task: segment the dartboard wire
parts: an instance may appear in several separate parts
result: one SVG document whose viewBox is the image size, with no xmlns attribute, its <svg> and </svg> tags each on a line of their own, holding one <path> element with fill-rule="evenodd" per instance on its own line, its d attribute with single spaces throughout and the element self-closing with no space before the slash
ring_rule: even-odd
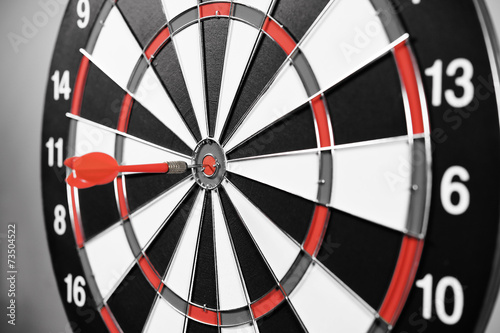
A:
<svg viewBox="0 0 500 333">
<path fill-rule="evenodd" d="M 237 206 L 231 198 L 229 198 L 238 215 L 239 219 L 241 220 L 243 225 L 245 229 L 249 235 L 254 245 L 258 251 L 266 266 L 268 271 L 272 276 L 276 285 L 284 297 L 285 300 L 290 307 L 294 313 L 301 326 L 305 332 L 309 332 L 306 327 L 291 301 L 288 294 L 286 293 L 274 271 L 268 261 L 254 237 L 254 236 L 248 227 Z M 301 250 L 303 248 L 300 246 Z"/>
<path fill-rule="evenodd" d="M 184 201 L 191 192 L 196 188 L 196 184 L 192 181 L 191 177 L 188 177 L 183 180 L 170 189 L 167 190 L 155 198 L 150 201 L 144 206 L 129 215 L 133 216 L 132 217 L 142 211 L 146 210 L 151 206 L 162 199 L 166 195 L 177 188 L 189 182 L 193 184 L 169 215 L 165 219 L 161 225 L 154 233 L 149 240 L 141 249 L 142 252 L 145 253 L 156 239 L 161 232 L 168 223 L 173 215 L 181 208 Z"/>
<path fill-rule="evenodd" d="M 221 317 L 219 313 L 221 309 L 220 305 L 219 290 L 218 272 L 217 253 L 217 245 L 216 234 L 215 219 L 214 200 L 216 200 L 214 192 L 210 191 L 209 195 L 211 196 L 211 206 L 212 228 L 213 249 L 214 259 L 215 285 L 217 314 L 218 322 L 218 332 L 221 333 L 221 326 L 222 324 L 220 319 Z"/>
<path fill-rule="evenodd" d="M 146 145 L 169 153 L 183 158 L 191 161 L 191 157 L 170 149 L 153 143 L 148 141 L 129 134 L 103 125 L 87 119 L 70 113 L 66 113 L 66 117 L 70 118 L 75 120 L 108 132 L 127 138 Z"/>
<path fill-rule="evenodd" d="M 203 228 L 205 212 L 207 203 L 207 191 L 203 190 L 201 195 L 203 195 L 203 205 L 199 223 L 198 232 L 193 262 L 191 270 L 191 274 L 190 283 L 187 301 L 191 304 L 193 304 L 192 299 L 193 290 L 197 264 L 198 260 L 199 252 L 200 241 Z M 188 324 L 188 321 L 186 321 L 184 327 L 184 332 L 186 332 Z"/>
<path fill-rule="evenodd" d="M 241 125 L 257 103 L 275 80 L 278 75 L 281 71 L 288 63 L 292 64 L 292 58 L 299 49 L 301 45 L 305 39 L 311 32 L 314 28 L 321 20 L 328 10 L 337 0 L 331 0 L 323 9 L 304 35 L 301 39 L 295 46 L 291 53 L 287 55 L 287 57 L 283 63 L 271 79 L 267 84 L 253 103 L 246 112 L 239 120 L 232 132 L 227 135 L 222 145 L 224 147 L 231 139 L 231 138 Z M 281 25 L 270 16 L 274 8 L 278 1 L 274 1 L 266 16 L 266 20 L 264 20 L 264 24 L 267 19 L 271 20 L 276 23 L 281 27 Z M 265 31 L 261 27 L 260 32 L 261 36 L 263 33 L 273 40 L 275 39 L 271 36 Z M 317 93 L 317 94 L 304 103 L 311 102 L 313 98 L 317 96 L 322 94 Z M 226 123 L 229 118 L 229 114 L 226 121 Z M 232 149 L 228 151 L 225 153 L 229 153 Z"/>
<path fill-rule="evenodd" d="M 155 296 L 155 298 L 152 305 L 150 309 L 144 325 L 142 331 L 140 331 L 144 333 L 149 331 L 148 330 L 151 324 L 152 318 L 154 311 L 158 304 L 162 299 L 161 294 L 157 292 Z"/>
<path fill-rule="evenodd" d="M 142 55 L 139 59 L 137 63 L 136 68 L 140 68 L 139 64 L 143 61 L 146 61 L 148 65 L 156 76 L 159 79 L 159 75 L 158 74 L 153 66 L 154 57 L 155 53 L 149 60 L 146 53 L 148 45 L 142 49 Z M 170 93 L 166 88 L 161 80 L 159 80 L 162 86 L 166 94 L 172 103 L 175 107 L 184 125 L 190 133 L 196 142 L 197 141 L 195 135 L 179 110 L 173 101 L 172 97 Z M 121 10 L 118 5 L 115 4 L 115 6 L 118 11 L 123 18 L 124 21 L 138 44 L 140 45 L 139 41 L 132 28 L 127 21 Z M 173 42 L 171 33 L 168 39 L 160 46 L 157 52 L 159 52 L 159 49 L 163 48 L 169 40 Z M 129 94 L 135 101 L 134 94 L 138 91 L 132 91 L 132 95 L 129 91 Z M 136 72 L 134 68 L 134 71 L 131 76 L 131 79 Z M 163 31 L 164 27 L 162 27 L 159 32 Z M 140 75 L 144 76 L 145 71 Z M 193 110 L 193 112 L 196 117 L 196 114 Z M 127 91 L 129 88 L 127 85 Z M 185 144 L 184 140 L 180 139 L 184 142 Z M 107 74 L 104 71 L 102 72 Z M 166 19 L 166 14 L 165 17 Z M 142 76 L 141 79 L 142 81 Z M 198 123 L 197 124 L 199 127 Z"/>
<path fill-rule="evenodd" d="M 406 33 L 398 39 L 391 43 L 384 49 L 376 54 L 367 61 L 359 66 L 350 73 L 340 78 L 338 81 L 327 87 L 322 88 L 317 92 L 298 104 L 299 106 L 311 103 L 314 99 L 324 95 L 327 91 L 340 85 L 350 78 L 363 70 L 393 50 L 397 46 L 406 42 L 411 37 Z M 285 67 L 292 63 L 292 59 L 291 59 L 296 52 L 300 51 L 300 45 L 299 43 L 295 49 L 287 58 L 265 88 L 238 122 L 233 130 L 227 137 L 223 144 L 224 147 L 229 143 L 234 135 L 238 130 L 238 129 L 244 125 L 245 121 L 252 112 L 259 101 L 275 80 L 282 70 Z M 227 150 L 226 154 L 229 154 L 244 143 L 253 138 L 269 127 L 273 124 L 284 119 L 291 114 L 294 109 L 277 119 L 271 124 L 261 129 L 244 140 L 236 144 L 231 148 Z"/>
<path fill-rule="evenodd" d="M 195 111 L 197 107 L 193 102 L 192 90 L 188 87 L 193 84 L 187 78 L 185 72 L 185 66 L 200 66 L 202 71 L 203 72 L 203 48 L 201 30 L 200 19 L 199 15 L 197 19 L 178 29 L 177 30 L 173 29 L 171 22 L 175 21 L 178 17 L 192 9 L 190 8 L 173 18 L 169 18 L 167 14 L 168 13 L 162 0 L 162 7 L 165 13 L 170 31 L 170 39 L 174 46 L 181 70 L 184 82 L 185 82 L 190 102 L 193 108 L 193 113 L 202 139 L 208 137 L 207 125 L 208 121 L 207 114 L 205 91 L 204 90 L 205 85 L 203 73 L 202 74 L 202 88 L 203 110 L 200 111 L 205 115 L 206 121 L 204 122 Z M 185 64 L 179 54 L 179 49 L 176 36 L 183 30 L 194 24 L 199 24 L 199 32 L 200 58 L 201 64 Z M 197 1 L 197 5 L 195 7 L 199 13 L 199 1 Z"/>
<path fill-rule="evenodd" d="M 230 184 L 249 202 L 262 214 L 267 217 L 267 219 L 287 237 L 308 256 L 312 263 L 319 265 L 323 269 L 337 282 L 343 287 L 345 291 L 355 298 L 360 304 L 376 316 L 377 311 L 374 309 L 355 292 L 345 283 L 318 260 L 316 256 L 311 256 L 308 252 L 304 250 L 303 245 L 298 242 L 284 230 L 279 226 L 270 218 L 258 207 L 243 192 L 232 182 L 229 179 L 225 178 L 225 182 Z M 399 233 L 404 237 L 404 233 L 397 231 Z"/>
<path fill-rule="evenodd" d="M 205 125 L 205 129 L 206 133 L 205 138 L 210 136 L 210 119 L 208 102 L 207 95 L 208 95 L 207 90 L 206 66 L 205 57 L 205 44 L 203 27 L 202 22 L 200 15 L 199 14 L 197 19 L 198 23 L 199 35 L 200 51 L 200 55 L 202 71 L 202 78 L 203 94 L 205 117 L 206 122 Z M 198 13 L 200 13 L 200 8 L 201 0 L 198 0 L 197 3 Z M 202 135 L 203 137 L 203 132 Z"/>
<path fill-rule="evenodd" d="M 245 157 L 241 157 L 232 159 L 228 159 L 228 162 L 241 162 L 245 161 L 269 158 L 275 157 L 299 155 L 316 153 L 319 154 L 322 152 L 333 152 L 341 150 L 356 148 L 382 145 L 391 143 L 406 142 L 409 140 L 407 135 L 399 136 L 387 138 L 363 141 L 352 143 L 342 144 L 324 147 L 313 148 L 300 150 L 289 151 L 259 155 Z M 418 134 L 414 135 L 415 139 L 425 138 L 425 134 Z"/>
<path fill-rule="evenodd" d="M 246 66 L 240 81 L 234 97 L 233 98 L 233 102 L 227 114 L 225 119 L 220 119 L 220 112 L 217 113 L 215 133 L 214 132 L 214 137 L 217 142 L 220 142 L 224 135 L 226 131 L 229 124 L 229 120 L 233 111 L 236 102 L 241 93 L 241 91 L 244 82 L 250 71 L 251 64 L 252 64 L 262 40 L 264 33 L 262 28 L 265 22 L 265 19 L 259 29 L 258 36 L 255 41 L 251 54 L 247 61 Z M 272 1 L 264 17 L 268 17 L 272 12 L 277 4 L 278 0 L 272 0 Z M 220 133 L 217 133 L 217 129 L 220 122 L 222 122 L 223 120 L 222 127 L 220 127 Z M 226 48 L 226 55 L 230 47 L 230 44 L 228 41 Z M 224 72 L 226 69 L 226 58 L 224 64 Z M 219 100 L 219 106 L 221 100 L 220 95 Z M 224 78 L 224 73 L 222 76 L 222 81 Z M 223 86 L 221 83 L 221 87 Z M 222 88 L 221 93 L 222 95 Z"/>
<path fill-rule="evenodd" d="M 95 66 L 111 80 L 121 88 L 132 97 L 135 101 L 143 106 L 150 114 L 154 116 L 154 113 L 149 110 L 141 103 L 137 99 L 137 92 L 132 92 L 126 87 L 121 86 L 98 65 L 97 65 L 95 60 L 92 55 L 91 55 L 84 49 L 80 49 L 80 51 L 84 57 L 85 57 Z M 166 95 L 174 107 L 176 112 L 180 118 L 185 128 L 192 138 L 195 144 L 197 140 L 192 131 L 185 121 L 183 116 L 173 102 L 168 92 L 163 85 L 157 74 L 155 70 L 151 67 L 153 72 L 160 83 Z M 165 126 L 171 130 L 175 135 L 189 147 L 192 148 L 192 142 L 191 144 L 187 142 L 183 139 L 178 136 L 172 129 L 162 122 Z M 142 58 L 145 57 L 142 53 L 138 61 L 141 62 Z"/>
<path fill-rule="evenodd" d="M 224 220 L 224 222 L 231 247 L 233 255 L 234 260 L 235 260 L 238 273 L 240 280 L 242 290 L 243 289 L 249 313 L 250 313 L 255 333 L 259 333 L 258 326 L 253 312 L 251 306 L 251 300 L 247 288 L 239 260 L 234 243 L 233 237 L 232 237 L 228 223 L 228 218 L 227 220 L 226 214 L 223 208 L 223 204 L 218 190 L 215 191 Z"/>
<path fill-rule="evenodd" d="M 429 215 L 431 203 L 432 185 L 432 155 L 431 132 L 429 118 L 429 112 L 427 104 L 426 95 L 419 67 L 410 43 L 406 43 L 406 47 L 409 53 L 410 59 L 413 65 L 420 101 L 421 112 L 424 132 L 419 134 L 413 134 L 414 139 L 424 139 L 425 153 L 426 162 L 425 169 L 427 180 L 425 198 L 424 219 L 421 234 L 416 237 L 423 239 L 427 232 Z M 415 170 L 415 163 L 412 163 L 413 169 L 412 171 Z M 414 156 L 412 156 L 412 162 L 414 162 Z"/>
<path fill-rule="evenodd" d="M 129 273 L 130 271 L 136 264 L 139 265 L 139 259 L 145 255 L 145 252 L 150 245 L 155 239 L 149 241 L 147 245 L 141 249 L 141 253 L 136 256 L 134 254 L 134 259 L 121 276 L 118 277 L 117 281 L 109 291 L 107 295 L 102 295 L 103 303 L 106 303 Z M 120 220 L 120 221 L 107 228 L 91 239 L 85 241 L 94 241 L 104 236 L 104 234 L 117 228 L 123 227 L 125 220 Z M 174 210 L 165 220 L 162 225 L 152 238 L 155 238 L 158 234 L 163 228 L 175 212 L 181 205 L 185 197 L 184 197 L 178 205 Z M 186 196 L 194 188 L 192 187 Z"/>
</svg>

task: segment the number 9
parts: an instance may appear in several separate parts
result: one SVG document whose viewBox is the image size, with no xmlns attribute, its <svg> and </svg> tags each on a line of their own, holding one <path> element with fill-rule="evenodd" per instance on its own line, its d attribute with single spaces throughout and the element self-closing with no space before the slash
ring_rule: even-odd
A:
<svg viewBox="0 0 500 333">
<path fill-rule="evenodd" d="M 90 16 L 90 7 L 89 0 L 78 0 L 77 9 L 77 14 L 80 18 L 77 22 L 78 28 L 82 29 L 86 28 L 89 22 Z"/>
</svg>

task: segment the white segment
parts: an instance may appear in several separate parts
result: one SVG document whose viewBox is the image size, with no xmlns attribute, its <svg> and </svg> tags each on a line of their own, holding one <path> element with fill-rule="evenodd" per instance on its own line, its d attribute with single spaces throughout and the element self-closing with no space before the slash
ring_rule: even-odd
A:
<svg viewBox="0 0 500 333">
<path fill-rule="evenodd" d="M 192 149 L 197 145 L 192 135 L 183 120 L 151 66 L 146 71 L 140 84 L 137 93 L 133 95 L 134 99 L 141 104 L 151 113 L 167 127 L 171 130 Z"/>
<path fill-rule="evenodd" d="M 197 119 L 201 134 L 203 138 L 207 137 L 207 116 L 203 81 L 204 83 L 203 64 L 201 47 L 200 24 L 194 24 L 176 34 L 172 37 L 186 84 L 191 100 L 195 115 Z"/>
<path fill-rule="evenodd" d="M 219 139 L 225 123 L 227 119 L 233 102 L 239 86 L 244 74 L 260 31 L 245 23 L 235 20 L 231 20 L 229 30 L 225 58 L 225 63 L 222 77 L 220 99 L 219 103 L 215 133 L 215 138 Z"/>
<path fill-rule="evenodd" d="M 317 24 L 306 36 L 301 43 L 300 48 L 305 54 L 322 89 L 326 89 L 337 83 L 377 57 L 390 49 L 390 43 L 379 17 L 369 0 L 335 0 L 326 11 Z"/>
<path fill-rule="evenodd" d="M 76 127 L 75 148 L 74 156 L 81 156 L 93 152 L 101 152 L 114 157 L 115 151 L 115 142 L 116 138 L 115 134 L 92 125 L 82 122 L 78 122 Z"/>
<path fill-rule="evenodd" d="M 255 8 L 266 14 L 267 14 L 268 11 L 270 6 L 273 1 L 271 0 L 233 0 L 234 3 L 237 3 L 247 5 L 247 6 Z"/>
<path fill-rule="evenodd" d="M 197 6 L 197 0 L 184 0 L 180 1 L 162 0 L 163 8 L 168 20 L 170 21 L 177 16 L 188 9 Z"/>
<path fill-rule="evenodd" d="M 238 326 L 223 328 L 225 327 L 221 328 L 221 333 L 253 333 L 257 332 L 251 324 L 247 324 L 245 325 Z"/>
<path fill-rule="evenodd" d="M 231 200 L 261 251 L 278 280 L 281 281 L 292 265 L 300 252 L 300 248 L 285 234 L 268 218 L 231 184 L 227 183 L 224 187 L 228 194 Z"/>
<path fill-rule="evenodd" d="M 190 160 L 188 159 L 161 149 L 142 143 L 142 142 L 127 138 L 125 137 L 123 146 L 122 165 L 132 165 L 141 164 L 160 163 L 170 161 L 182 161 L 190 163 Z"/>
<path fill-rule="evenodd" d="M 133 263 L 135 258 L 131 250 L 122 225 L 120 224 L 85 243 L 85 247 L 91 268 L 97 284 L 102 296 L 106 298 L 110 292 Z"/>
<path fill-rule="evenodd" d="M 92 54 L 92 62 L 97 66 L 116 83 L 125 90 L 134 69 L 142 53 L 142 49 L 133 35 L 126 23 L 123 17 L 116 6 L 113 6 L 103 26 Z"/>
<path fill-rule="evenodd" d="M 159 230 L 165 222 L 168 223 L 167 219 L 191 188 L 194 182 L 191 180 L 187 180 L 171 189 L 159 197 L 153 202 L 131 215 L 130 216 L 130 220 L 141 248 L 144 248 L 153 237 Z"/>
<path fill-rule="evenodd" d="M 229 310 L 242 307 L 248 305 L 236 261 L 228 233 L 225 220 L 223 214 L 219 196 L 214 194 L 212 196 L 214 219 L 216 255 L 216 259 L 218 278 L 219 304 L 221 310 Z"/>
<path fill-rule="evenodd" d="M 177 249 L 165 280 L 165 284 L 180 297 L 186 300 L 189 298 L 190 287 L 192 276 L 193 267 L 196 251 L 199 230 L 203 207 L 204 192 L 200 191 L 197 197 L 191 213 L 188 219 Z"/>
<path fill-rule="evenodd" d="M 145 332 L 150 333 L 164 333 L 168 326 L 168 333 L 183 333 L 184 329 L 185 317 L 174 309 L 165 299 L 161 297 L 157 297 L 156 302 L 154 308 L 151 313 L 149 319 Z"/>
<path fill-rule="evenodd" d="M 258 158 L 238 161 L 228 161 L 227 170 L 231 172 L 260 182 L 299 196 L 312 201 L 317 201 L 320 163 L 320 156 L 316 152 L 308 153 L 266 157 L 264 156 Z"/>
<path fill-rule="evenodd" d="M 352 295 L 322 268 L 318 265 L 312 265 L 302 280 L 290 296 L 291 302 L 309 333 L 338 332 L 367 332 L 376 317 Z"/>
<path fill-rule="evenodd" d="M 264 94 L 258 101 L 252 109 L 241 125 L 225 146 L 226 151 L 229 151 L 237 145 L 277 120 L 293 111 L 307 100 L 308 96 L 297 72 L 293 66 L 286 64 L 280 71 L 275 80 Z"/>
<path fill-rule="evenodd" d="M 405 141 L 339 149 L 335 150 L 334 159 L 334 174 L 331 206 L 348 213 L 402 232 L 406 232 L 406 223 L 410 199 L 411 175 L 410 145 Z"/>
</svg>

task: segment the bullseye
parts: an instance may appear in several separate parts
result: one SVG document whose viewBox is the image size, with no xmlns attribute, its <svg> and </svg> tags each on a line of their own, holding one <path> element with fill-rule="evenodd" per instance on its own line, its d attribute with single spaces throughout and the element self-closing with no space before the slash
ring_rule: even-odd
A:
<svg viewBox="0 0 500 333">
<path fill-rule="evenodd" d="M 199 142 L 196 148 L 191 162 L 193 166 L 197 166 L 191 170 L 197 183 L 204 189 L 211 190 L 216 188 L 220 185 L 226 174 L 226 157 L 224 152 L 219 143 L 211 139 L 206 139 Z"/>
<path fill-rule="evenodd" d="M 206 155 L 203 160 L 203 172 L 206 176 L 211 177 L 217 172 L 218 167 L 218 163 L 216 159 L 211 155 Z"/>
</svg>

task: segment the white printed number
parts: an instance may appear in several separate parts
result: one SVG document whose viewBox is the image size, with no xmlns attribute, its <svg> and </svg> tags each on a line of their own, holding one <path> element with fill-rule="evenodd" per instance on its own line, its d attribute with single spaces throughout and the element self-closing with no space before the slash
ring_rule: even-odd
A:
<svg viewBox="0 0 500 333">
<path fill-rule="evenodd" d="M 59 204 L 55 207 L 54 212 L 54 228 L 55 232 L 59 235 L 63 235 L 65 233 L 66 229 L 66 219 L 65 221 L 66 215 L 66 210 L 64 206 Z"/>
<path fill-rule="evenodd" d="M 57 167 L 62 168 L 63 164 L 63 139 L 59 138 L 56 142 L 52 136 L 47 142 L 45 146 L 48 150 L 48 166 L 53 168 L 54 164 L 57 164 Z"/>
<path fill-rule="evenodd" d="M 63 95 L 64 99 L 65 100 L 69 100 L 71 92 L 72 91 L 70 87 L 70 74 L 68 70 L 64 71 L 62 75 L 61 74 L 58 70 L 56 70 L 51 78 L 53 82 L 53 88 L 54 94 L 53 96 L 55 101 L 59 100 L 61 95 Z"/>
<path fill-rule="evenodd" d="M 470 204 L 470 194 L 468 189 L 462 182 L 466 182 L 470 180 L 470 174 L 466 169 L 460 166 L 451 166 L 444 174 L 441 183 L 440 195 L 442 204 L 445 210 L 452 215 L 460 215 L 466 212 Z M 455 192 L 458 196 L 458 200 L 455 202 L 452 201 L 452 196 Z M 457 181 L 453 181 L 457 177 L 461 182 Z"/>
<path fill-rule="evenodd" d="M 81 276 L 76 276 L 74 280 L 72 274 L 68 274 L 64 281 L 67 286 L 67 302 L 70 303 L 74 302 L 74 304 L 81 308 L 85 303 L 86 299 L 86 295 L 84 287 L 86 283 L 85 279 Z"/>
<path fill-rule="evenodd" d="M 455 77 L 460 71 L 463 75 L 456 77 L 455 82 L 456 86 L 463 89 L 463 96 L 457 96 L 454 90 L 450 89 L 444 92 L 444 96 L 447 103 L 454 108 L 462 108 L 467 106 L 473 101 L 475 89 L 472 80 L 474 73 L 474 69 L 472 64 L 468 59 L 460 58 L 452 61 L 448 66 L 446 70 L 446 75 L 449 77 Z M 438 107 L 442 105 L 443 91 L 443 60 L 436 60 L 432 67 L 425 70 L 425 74 L 433 79 L 432 82 L 433 86 L 432 91 L 432 105 Z"/>
<path fill-rule="evenodd" d="M 77 4 L 77 14 L 79 17 L 78 21 L 77 19 L 77 24 L 80 29 L 85 29 L 88 25 L 90 17 L 90 7 L 89 0 L 79 0 Z"/>
<path fill-rule="evenodd" d="M 448 276 L 449 277 L 443 277 L 438 283 L 435 292 L 435 296 L 434 303 L 437 316 L 445 325 L 454 325 L 458 323 L 462 317 L 464 306 L 464 297 L 462 285 L 460 283 L 456 278 Z M 416 287 L 423 289 L 423 302 L 422 315 L 424 319 L 430 320 L 432 317 L 432 312 L 433 306 L 432 302 L 433 296 L 433 277 L 431 274 L 427 274 L 424 278 L 416 282 Z M 445 305 L 452 301 L 452 298 L 446 299 L 446 293 L 449 288 L 453 294 L 453 311 L 449 314 L 446 309 Z"/>
</svg>

